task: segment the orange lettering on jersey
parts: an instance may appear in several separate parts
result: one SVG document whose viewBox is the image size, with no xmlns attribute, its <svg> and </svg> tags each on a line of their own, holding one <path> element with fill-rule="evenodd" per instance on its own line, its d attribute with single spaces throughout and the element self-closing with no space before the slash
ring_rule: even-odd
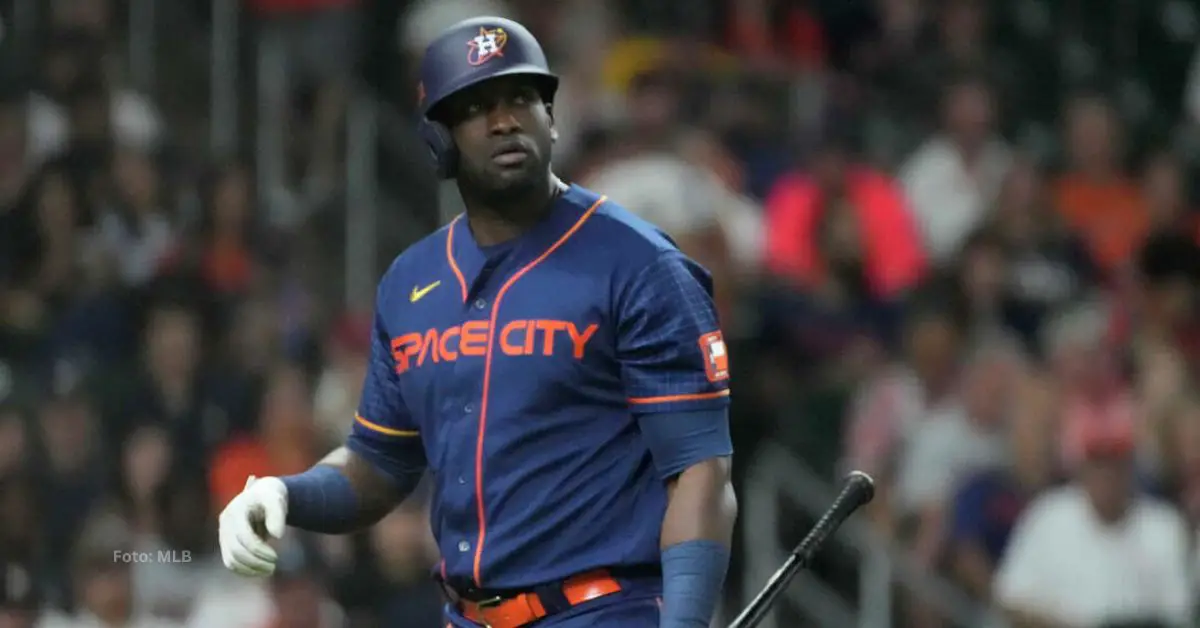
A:
<svg viewBox="0 0 1200 628">
<path fill-rule="evenodd" d="M 536 334 L 535 332 L 537 320 L 533 320 L 525 321 L 525 328 L 526 332 L 522 355 L 532 355 L 533 353 L 536 340 Z"/>
<path fill-rule="evenodd" d="M 422 337 L 420 334 L 410 333 L 394 338 L 391 343 L 392 354 L 397 373 L 401 373 L 407 370 L 410 366 L 410 358 L 418 352 L 421 344 Z"/>
<path fill-rule="evenodd" d="M 460 327 L 450 327 L 442 333 L 441 340 L 439 347 L 439 353 L 443 361 L 452 361 L 456 360 L 459 354 L 457 348 L 460 344 L 456 341 L 451 344 L 451 339 L 457 339 L 460 334 Z"/>
<path fill-rule="evenodd" d="M 462 326 L 460 348 L 460 353 L 464 356 L 485 356 L 488 340 L 488 330 L 489 324 L 485 321 L 472 321 L 466 323 Z"/>
<path fill-rule="evenodd" d="M 564 321 L 546 320 L 537 320 L 536 325 L 539 330 L 544 331 L 543 356 L 551 356 L 554 352 L 554 344 L 555 332 L 559 331 L 566 330 L 569 323 Z"/>
<path fill-rule="evenodd" d="M 598 325 L 594 323 L 585 328 L 581 334 L 573 324 L 569 324 L 568 330 L 574 350 L 574 357 L 578 360 L 582 359 L 584 355 L 584 350 L 587 343 L 598 329 Z"/>
<path fill-rule="evenodd" d="M 438 350 L 439 344 L 439 332 L 435 329 L 428 329 L 424 335 L 421 348 L 418 357 L 418 365 L 423 364 L 426 360 L 430 356 L 435 363 L 440 361 Z"/>
<path fill-rule="evenodd" d="M 528 337 L 532 335 L 526 330 L 528 326 L 528 322 L 523 320 L 517 320 L 509 323 L 503 328 L 500 334 L 500 347 L 504 354 L 511 356 L 525 355 L 526 353 L 520 345 L 511 344 L 510 337 L 513 332 L 520 331 L 525 331 L 525 336 Z"/>
<path fill-rule="evenodd" d="M 454 326 L 443 330 L 429 329 L 422 333 L 408 333 L 392 339 L 391 350 L 396 372 L 400 375 L 412 368 L 418 368 L 428 363 L 452 362 L 464 357 L 482 357 L 486 354 L 489 328 L 488 321 L 472 321 L 459 326 Z M 581 328 L 572 322 L 550 319 L 512 320 L 502 328 L 498 335 L 499 350 L 506 356 L 530 356 L 549 357 L 564 350 L 568 339 L 574 360 L 582 360 L 587 346 L 599 328 L 599 324 L 593 323 Z"/>
</svg>

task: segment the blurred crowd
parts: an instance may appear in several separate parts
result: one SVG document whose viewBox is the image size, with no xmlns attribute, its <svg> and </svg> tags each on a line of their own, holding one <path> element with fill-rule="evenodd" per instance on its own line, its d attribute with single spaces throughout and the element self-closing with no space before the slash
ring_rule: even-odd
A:
<svg viewBox="0 0 1200 628">
<path fill-rule="evenodd" d="M 1200 522 L 1200 227 L 1192 182 L 1200 151 L 1200 2 L 1191 0 L 673 0 L 607 2 L 510 0 L 244 0 L 241 71 L 253 78 L 259 48 L 281 53 L 288 71 L 268 115 L 287 121 L 282 165 L 263 177 L 263 155 L 243 139 L 230 154 L 213 154 L 201 139 L 213 113 L 203 108 L 211 2 L 158 3 L 157 83 L 134 89 L 128 73 L 126 13 L 140 0 L 44 0 L 35 24 L 2 30 L 37 33 L 21 50 L 0 39 L 0 609 L 0 626 L 438 627 L 441 595 L 427 574 L 436 560 L 422 492 L 368 532 L 348 537 L 287 536 L 278 574 L 261 583 L 228 574 L 215 553 L 215 516 L 251 476 L 300 472 L 342 441 L 352 418 L 365 366 L 371 303 L 345 302 L 346 139 L 350 94 L 365 95 L 399 127 L 379 133 L 377 272 L 398 250 L 462 208 L 451 187 L 437 186 L 412 137 L 414 59 L 441 27 L 485 13 L 519 18 L 540 37 L 563 82 L 555 105 L 557 170 L 655 222 L 712 272 L 733 359 L 738 483 L 763 443 L 781 445 L 830 483 L 851 467 L 873 473 L 881 489 L 868 514 L 872 529 L 983 604 L 1004 610 L 1017 628 L 1194 627 Z M 902 590 L 891 613 L 896 626 L 950 628 L 935 606 Z M 240 106 L 251 112 L 265 95 L 245 88 Z"/>
</svg>

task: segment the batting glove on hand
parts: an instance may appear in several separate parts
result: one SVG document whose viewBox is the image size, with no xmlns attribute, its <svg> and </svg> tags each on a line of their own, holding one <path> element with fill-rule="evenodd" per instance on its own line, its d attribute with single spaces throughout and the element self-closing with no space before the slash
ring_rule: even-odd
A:
<svg viewBox="0 0 1200 628">
<path fill-rule="evenodd" d="M 268 544 L 269 539 L 281 539 L 286 526 L 287 504 L 287 488 L 281 480 L 275 477 L 256 478 L 251 476 L 242 492 L 229 503 L 219 516 L 219 542 L 223 561 L 226 567 L 240 575 L 256 577 L 269 576 L 274 572 L 278 556 L 276 550 Z"/>
</svg>

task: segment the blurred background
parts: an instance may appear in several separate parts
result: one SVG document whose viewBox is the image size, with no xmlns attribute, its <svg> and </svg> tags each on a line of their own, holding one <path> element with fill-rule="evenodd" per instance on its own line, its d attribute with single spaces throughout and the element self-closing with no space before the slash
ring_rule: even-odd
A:
<svg viewBox="0 0 1200 628">
<path fill-rule="evenodd" d="M 876 475 L 881 495 L 789 590 L 770 626 L 962 628 L 989 625 L 1004 609 L 1024 627 L 1195 626 L 1195 533 L 1200 522 L 1199 257 L 1195 173 L 1200 155 L 1200 1 L 1193 0 L 100 0 L 4 0 L 0 15 L 0 626 L 178 626 L 217 627 L 438 626 L 439 593 L 427 576 L 435 558 L 422 499 L 414 499 L 371 530 L 352 537 L 288 537 L 278 575 L 258 584 L 227 574 L 216 554 L 215 516 L 251 475 L 297 473 L 339 444 L 348 430 L 363 375 L 374 284 L 393 256 L 461 210 L 454 187 L 438 184 L 414 131 L 414 63 L 427 41 L 456 20 L 486 13 L 519 18 L 540 37 L 563 81 L 556 105 L 558 172 L 599 190 L 658 224 L 713 272 L 735 372 L 734 420 L 741 521 L 724 610 L 730 617 L 777 567 L 853 467 Z M 150 561 L 114 561 L 114 552 L 137 550 Z"/>
</svg>

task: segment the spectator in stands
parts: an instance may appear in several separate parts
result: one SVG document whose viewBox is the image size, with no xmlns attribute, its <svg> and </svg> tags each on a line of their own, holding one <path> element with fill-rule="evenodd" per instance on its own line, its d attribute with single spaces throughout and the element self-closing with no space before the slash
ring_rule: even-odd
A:
<svg viewBox="0 0 1200 628">
<path fill-rule="evenodd" d="M 17 265 L 18 271 L 43 300 L 52 305 L 59 305 L 73 297 L 71 293 L 85 276 L 85 267 L 88 262 L 104 263 L 96 254 L 95 241 L 86 229 L 87 215 L 81 192 L 62 164 L 56 164 L 43 168 L 28 189 L 27 204 L 21 211 L 26 211 L 32 236 L 18 247 L 25 259 Z"/>
<path fill-rule="evenodd" d="M 1083 297 L 1099 276 L 1088 251 L 1078 236 L 1068 229 L 1050 204 L 1042 174 L 1030 158 L 1019 158 L 1010 169 L 987 228 L 1000 239 L 1006 250 L 1006 290 L 1008 294 L 1008 323 L 1033 349 L 1037 344 L 1037 336 L 1046 318 L 1069 302 Z"/>
<path fill-rule="evenodd" d="M 912 545 L 920 559 L 931 565 L 940 562 L 945 536 L 946 510 L 961 479 L 981 470 L 1001 464 L 1006 458 L 1006 428 L 1015 408 L 1014 397 L 1022 356 L 1015 346 L 998 338 L 979 342 L 964 362 L 960 381 L 943 402 L 909 426 L 901 437 L 896 457 L 895 480 L 895 513 L 911 527 Z"/>
<path fill-rule="evenodd" d="M 1120 426 L 1137 434 L 1142 418 L 1131 390 L 1120 369 L 1119 357 L 1109 343 L 1110 315 L 1109 309 L 1098 303 L 1083 303 L 1059 314 L 1043 331 L 1043 344 L 1049 369 L 1055 386 L 1057 418 L 1061 427 L 1061 464 L 1071 470 L 1083 460 L 1087 436 L 1097 426 Z"/>
<path fill-rule="evenodd" d="M 1187 189 L 1185 167 L 1178 155 L 1171 151 L 1163 150 L 1153 154 L 1146 160 L 1142 170 L 1142 194 L 1146 204 L 1149 217 L 1151 231 L 1173 230 L 1190 235 L 1200 241 L 1200 226 L 1191 210 Z"/>
<path fill-rule="evenodd" d="M 861 249 L 866 291 L 883 301 L 897 298 L 921 279 L 926 267 L 926 259 L 919 234 L 902 191 L 889 176 L 853 159 L 849 138 L 836 133 L 825 136 L 807 172 L 795 172 L 780 178 L 766 200 L 766 222 L 765 268 L 768 273 L 790 285 L 806 290 L 818 289 L 829 270 L 820 257 L 819 227 L 831 212 L 844 212 L 848 221 L 853 222 L 855 235 Z"/>
<path fill-rule="evenodd" d="M 162 530 L 156 499 L 158 492 L 164 487 L 173 459 L 172 444 L 169 435 L 162 426 L 150 424 L 138 427 L 123 442 L 119 486 L 123 504 L 123 514 L 130 525 L 136 547 L 156 542 Z"/>
<path fill-rule="evenodd" d="M 1010 150 L 996 132 L 992 89 L 981 77 L 969 75 L 951 79 L 943 89 L 941 131 L 929 138 L 902 166 L 899 177 L 903 184 L 926 248 L 931 258 L 938 262 L 947 262 L 955 256 L 969 235 L 988 220 L 1011 162 Z"/>
<path fill-rule="evenodd" d="M 240 295 L 249 290 L 261 273 L 260 267 L 263 250 L 267 245 L 255 213 L 256 196 L 253 187 L 253 181 L 248 170 L 240 164 L 234 163 L 215 167 L 200 185 L 201 213 L 198 237 L 199 241 L 198 262 L 202 276 L 210 289 L 221 295 Z"/>
<path fill-rule="evenodd" d="M 1128 335 L 1125 339 L 1130 342 L 1135 359 L 1139 359 L 1144 352 L 1160 347 L 1173 347 L 1193 366 L 1200 366 L 1200 328 L 1196 316 L 1200 306 L 1200 246 L 1189 233 L 1163 232 L 1150 237 L 1140 251 L 1136 261 L 1139 283 L 1135 301 L 1140 305 L 1130 315 Z"/>
<path fill-rule="evenodd" d="M 112 512 L 103 511 L 91 516 L 72 555 L 71 570 L 73 588 L 77 597 L 76 609 L 69 613 L 48 613 L 39 624 L 48 628 L 99 628 L 105 626 L 124 626 L 130 628 L 171 628 L 177 624 L 138 614 L 135 607 L 132 577 L 133 559 L 129 553 L 133 549 L 130 533 L 124 521 Z"/>
<path fill-rule="evenodd" d="M 996 577 L 995 598 L 1018 626 L 1159 626 L 1173 628 L 1193 625 L 1190 534 L 1181 515 L 1168 504 L 1137 493 L 1132 463 L 1135 444 L 1134 434 L 1125 427 L 1092 423 L 1082 435 L 1082 463 L 1076 470 L 1073 483 L 1041 495 L 1020 518 Z"/>
<path fill-rule="evenodd" d="M 54 30 L 49 39 L 49 47 L 41 89 L 30 101 L 30 145 L 35 157 L 40 161 L 102 131 L 120 145 L 143 150 L 152 150 L 158 147 L 162 139 L 164 121 L 154 104 L 136 91 L 113 86 L 109 78 L 104 40 L 84 29 L 67 27 Z"/>
<path fill-rule="evenodd" d="M 910 70 L 913 79 L 910 84 L 913 95 L 922 106 L 917 114 L 930 115 L 936 112 L 938 89 L 946 77 L 966 73 L 978 75 L 994 87 L 997 104 L 1002 104 L 1005 111 L 1019 110 L 1023 113 L 1034 97 L 1024 93 L 1025 72 L 1005 41 L 996 37 L 996 22 L 993 18 L 993 6 L 983 0 L 945 0 L 930 7 L 934 46 L 918 57 Z"/>
<path fill-rule="evenodd" d="M 145 423 L 162 425 L 170 433 L 177 464 L 199 469 L 207 461 L 209 453 L 234 427 L 240 399 L 232 394 L 226 385 L 227 374 L 213 370 L 205 358 L 207 330 L 199 307 L 175 296 L 164 296 L 144 311 L 145 323 L 142 334 L 140 372 L 123 385 L 122 412 L 115 409 L 108 426 L 116 438 L 123 438 L 133 427 Z"/>
<path fill-rule="evenodd" d="M 107 477 L 101 427 L 90 401 L 78 387 L 56 390 L 40 410 L 40 443 L 46 460 L 38 492 L 43 505 L 41 533 L 45 535 L 45 546 L 56 566 L 62 566 L 91 509 L 103 501 Z"/>
<path fill-rule="evenodd" d="M 1014 526 L 1027 504 L 1053 481 L 1056 457 L 1052 446 L 1056 434 L 1053 422 L 1047 420 L 1046 413 L 1030 409 L 1028 396 L 1039 394 L 1029 388 L 1037 373 L 1026 373 L 1018 376 L 1021 383 L 1008 391 L 1015 396 L 1008 405 L 1007 426 L 1009 446 L 1005 461 L 972 474 L 966 474 L 957 486 L 947 511 L 946 558 L 950 573 L 977 599 L 990 604 L 994 573 L 1007 548 Z"/>
<path fill-rule="evenodd" d="M 922 454 L 920 450 L 910 450 L 910 437 L 919 432 L 924 423 L 945 420 L 961 410 L 960 373 L 967 330 L 965 312 L 959 300 L 952 294 L 930 288 L 914 297 L 905 314 L 902 358 L 900 362 L 860 386 L 849 421 L 845 466 L 874 474 L 882 488 L 874 508 L 886 533 L 899 532 L 910 538 L 915 530 L 924 487 L 918 478 L 925 457 L 907 458 L 911 453 Z"/>
<path fill-rule="evenodd" d="M 176 468 L 157 489 L 154 496 L 154 506 L 158 527 L 157 534 L 143 537 L 137 548 L 158 560 L 141 562 L 134 565 L 132 574 L 136 609 L 139 613 L 163 619 L 182 622 L 191 616 L 200 592 L 207 582 L 222 575 L 223 565 L 218 554 L 212 551 L 214 546 L 210 531 L 214 520 L 210 506 L 210 495 L 202 474 L 189 469 Z"/>
<path fill-rule="evenodd" d="M 1012 335 L 1009 317 L 1009 297 L 1006 273 L 1006 253 L 1002 241 L 988 230 L 979 230 L 969 235 L 950 268 L 949 278 L 964 297 L 972 338 Z"/>
<path fill-rule="evenodd" d="M 746 188 L 747 173 L 734 154 L 725 147 L 718 137 L 706 131 L 696 131 L 684 134 L 681 140 L 681 154 L 692 164 L 713 176 L 713 200 L 729 251 L 730 262 L 733 267 L 732 281 L 752 281 L 759 275 L 762 258 L 761 253 L 764 239 L 762 206 L 749 197 Z"/>
<path fill-rule="evenodd" d="M 1066 171 L 1056 183 L 1055 205 L 1067 224 L 1082 235 L 1099 267 L 1107 273 L 1126 268 L 1145 235 L 1149 225 L 1145 202 L 1139 189 L 1124 171 L 1124 139 L 1117 114 L 1107 99 L 1096 95 L 1075 96 L 1068 102 L 1065 111 Z"/>
<path fill-rule="evenodd" d="M 864 242 L 858 213 L 843 198 L 832 202 L 815 217 L 811 237 L 820 273 L 811 275 L 806 283 L 797 286 L 790 277 L 771 277 L 760 306 L 761 336 L 769 351 L 790 365 L 793 373 L 816 386 L 853 387 L 894 339 L 899 309 L 894 297 L 885 296 L 872 289 L 868 265 L 869 253 Z"/>
<path fill-rule="evenodd" d="M 132 149 L 123 149 L 118 151 L 113 162 L 114 201 L 99 218 L 98 230 L 99 244 L 117 264 L 122 281 L 128 286 L 137 287 L 149 281 L 160 271 L 172 250 L 176 247 L 176 233 L 166 204 L 168 200 L 161 176 L 152 158 L 148 155 Z"/>
</svg>

